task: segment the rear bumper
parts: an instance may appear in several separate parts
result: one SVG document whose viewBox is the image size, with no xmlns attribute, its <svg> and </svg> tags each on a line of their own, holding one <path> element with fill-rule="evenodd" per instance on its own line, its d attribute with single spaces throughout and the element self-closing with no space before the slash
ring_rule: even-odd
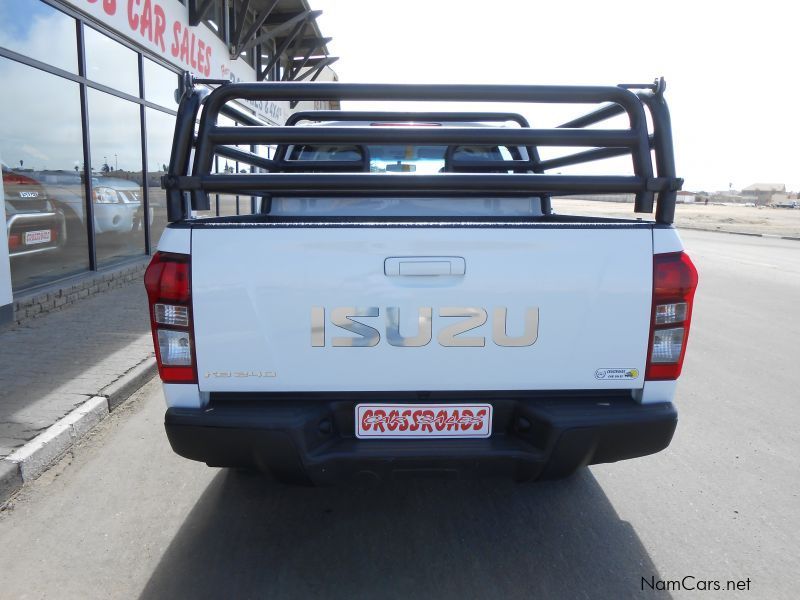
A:
<svg viewBox="0 0 800 600">
<path fill-rule="evenodd" d="M 519 480 L 560 478 L 585 465 L 611 462 L 656 453 L 669 445 L 677 423 L 677 414 L 672 403 L 639 404 L 626 397 L 496 397 L 497 392 L 465 399 L 462 393 L 459 401 L 490 402 L 494 408 L 492 435 L 489 439 L 359 440 L 354 436 L 354 411 L 356 403 L 374 401 L 375 396 L 358 394 L 356 399 L 332 395 L 301 395 L 260 399 L 222 398 L 203 409 L 169 408 L 165 417 L 166 432 L 174 451 L 184 457 L 223 467 L 252 467 L 271 472 L 282 479 L 302 483 L 327 484 L 350 479 L 372 479 L 438 472 L 444 475 L 502 475 Z M 419 402 L 435 401 L 429 397 Z"/>
</svg>

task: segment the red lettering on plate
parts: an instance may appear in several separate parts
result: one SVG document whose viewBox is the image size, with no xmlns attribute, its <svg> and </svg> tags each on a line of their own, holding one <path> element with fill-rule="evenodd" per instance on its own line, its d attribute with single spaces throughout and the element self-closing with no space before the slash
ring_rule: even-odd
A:
<svg viewBox="0 0 800 600">
<path fill-rule="evenodd" d="M 401 418 L 401 421 L 399 429 L 400 431 L 404 431 L 408 430 L 410 426 L 409 424 L 411 413 L 413 412 L 409 409 L 403 411 Z"/>
<path fill-rule="evenodd" d="M 369 431 L 372 425 L 372 418 L 373 412 L 371 409 L 367 409 L 362 415 L 361 422 L 361 428 L 365 431 Z"/>
<path fill-rule="evenodd" d="M 402 413 L 394 409 L 388 412 L 381 409 L 366 409 L 361 416 L 361 430 L 366 432 L 371 430 L 384 432 L 407 431 L 415 432 L 417 431 L 433 433 L 435 427 L 438 432 L 460 431 L 466 431 L 471 428 L 477 431 L 482 430 L 488 413 L 486 409 L 479 410 L 476 416 L 470 409 L 463 409 L 460 413 L 458 409 L 451 409 L 453 414 L 448 414 L 448 409 L 442 409 L 434 415 L 434 410 L 404 409 Z"/>
<path fill-rule="evenodd" d="M 384 425 L 386 415 L 385 411 L 379 409 L 374 411 L 375 427 L 374 426 L 375 431 L 385 432 Z"/>
<path fill-rule="evenodd" d="M 434 414 L 432 410 L 424 410 L 420 416 L 420 421 L 422 425 L 422 431 L 434 432 L 432 426 L 434 422 Z"/>
<path fill-rule="evenodd" d="M 419 430 L 420 426 L 419 419 L 422 413 L 421 410 L 417 410 L 412 413 L 412 424 L 410 427 L 410 431 L 415 431 Z"/>
<path fill-rule="evenodd" d="M 452 415 L 448 419 L 447 428 L 448 432 L 454 429 L 458 430 L 459 418 L 459 413 L 458 409 L 454 409 Z"/>
<path fill-rule="evenodd" d="M 475 423 L 473 429 L 477 431 L 481 429 L 483 425 L 483 420 L 485 416 L 486 418 L 487 412 L 484 408 L 478 411 L 476 416 Z"/>
</svg>

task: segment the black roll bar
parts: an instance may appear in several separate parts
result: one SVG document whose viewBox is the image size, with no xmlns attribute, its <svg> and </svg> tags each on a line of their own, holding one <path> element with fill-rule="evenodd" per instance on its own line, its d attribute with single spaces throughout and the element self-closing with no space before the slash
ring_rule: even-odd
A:
<svg viewBox="0 0 800 600">
<path fill-rule="evenodd" d="M 672 223 L 676 193 L 683 181 L 676 178 L 668 109 L 663 98 L 663 80 L 652 85 L 597 86 L 404 85 L 282 82 L 278 83 L 231 83 L 219 86 L 202 99 L 203 109 L 196 138 L 192 135 L 201 103 L 201 93 L 190 88 L 180 102 L 169 170 L 162 183 L 168 191 L 168 220 L 188 219 L 192 210 L 206 210 L 210 207 L 208 192 L 245 191 L 252 195 L 341 193 L 398 194 L 514 194 L 635 193 L 635 212 L 652 212 L 656 192 L 658 196 L 657 222 Z M 363 146 L 388 143 L 445 145 L 449 150 L 462 145 L 503 145 L 528 148 L 529 160 L 453 162 L 451 166 L 474 167 L 478 173 L 447 172 L 436 175 L 408 175 L 393 173 L 329 173 L 353 170 L 353 162 L 312 161 L 298 165 L 298 161 L 285 161 L 281 153 L 271 160 L 231 146 L 237 144 L 289 146 L 299 144 L 343 144 Z M 310 111 L 293 114 L 282 128 L 258 125 L 249 117 L 241 127 L 217 126 L 218 115 L 231 113 L 230 101 L 299 101 L 303 100 L 496 102 L 600 104 L 597 110 L 552 129 L 532 129 L 524 118 L 515 113 L 461 112 Z M 595 177 L 545 174 L 548 169 L 630 154 L 634 175 Z M 215 153 L 264 169 L 268 173 L 210 174 Z M 300 121 L 366 121 L 413 122 L 409 127 L 297 126 Z M 538 146 L 587 147 L 586 151 L 541 162 L 538 155 Z M 589 126 L 621 114 L 627 115 L 628 129 L 585 129 Z M 459 122 L 515 122 L 519 127 L 462 127 Z M 649 110 L 654 126 L 652 139 L 648 132 L 645 110 Z M 418 126 L 428 121 L 454 124 L 443 127 Z M 655 152 L 658 177 L 654 175 L 651 147 Z M 286 173 L 306 168 L 316 172 Z M 193 165 L 188 166 L 194 149 Z"/>
<path fill-rule="evenodd" d="M 247 185 L 248 194 L 263 195 L 279 192 L 283 195 L 306 195 L 323 192 L 327 195 L 348 195 L 368 192 L 372 195 L 386 196 L 413 192 L 437 195 L 483 195 L 495 193 L 503 195 L 530 195 L 537 192 L 552 193 L 558 192 L 579 193 L 590 189 L 598 193 L 635 193 L 643 188 L 640 178 L 633 176 L 586 176 L 579 178 L 567 178 L 557 175 L 525 174 L 478 174 L 444 173 L 433 175 L 418 175 L 410 176 L 392 173 L 354 173 L 350 174 L 320 173 L 314 175 L 287 173 L 271 173 L 267 174 L 247 174 L 245 183 L 238 175 L 211 175 L 178 177 L 172 183 L 186 190 L 195 191 L 201 190 L 219 193 L 237 191 Z M 662 178 L 649 178 L 646 187 L 649 192 L 659 192 L 669 189 L 672 181 Z"/>
<path fill-rule="evenodd" d="M 322 111 L 301 111 L 290 115 L 286 122 L 286 126 L 292 126 L 302 121 L 314 122 L 335 121 L 361 121 L 390 122 L 394 120 L 399 123 L 408 122 L 416 123 L 427 122 L 439 123 L 446 122 L 514 122 L 523 127 L 530 127 L 529 123 L 525 117 L 516 113 L 482 112 L 404 112 L 382 111 L 347 111 L 326 110 Z"/>
</svg>

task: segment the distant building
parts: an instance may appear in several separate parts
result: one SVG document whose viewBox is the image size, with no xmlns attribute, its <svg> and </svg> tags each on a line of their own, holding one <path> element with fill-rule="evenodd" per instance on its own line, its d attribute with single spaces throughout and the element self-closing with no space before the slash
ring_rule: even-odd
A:
<svg viewBox="0 0 800 600">
<path fill-rule="evenodd" d="M 773 196 L 777 194 L 786 195 L 786 188 L 784 184 L 770 183 L 755 183 L 741 190 L 748 196 L 753 196 L 757 198 L 756 203 L 758 205 L 765 205 L 773 202 Z"/>
<path fill-rule="evenodd" d="M 687 191 L 677 191 L 677 203 L 695 203 L 695 193 Z"/>
<path fill-rule="evenodd" d="M 757 198 L 751 195 L 747 196 L 743 195 L 738 192 L 731 190 L 726 190 L 724 191 L 719 191 L 711 194 L 709 200 L 716 203 L 735 204 L 743 204 L 749 202 L 756 202 Z"/>
<path fill-rule="evenodd" d="M 776 193 L 771 197 L 770 204 L 783 204 L 788 202 L 790 198 L 789 194 L 783 193 Z"/>
</svg>

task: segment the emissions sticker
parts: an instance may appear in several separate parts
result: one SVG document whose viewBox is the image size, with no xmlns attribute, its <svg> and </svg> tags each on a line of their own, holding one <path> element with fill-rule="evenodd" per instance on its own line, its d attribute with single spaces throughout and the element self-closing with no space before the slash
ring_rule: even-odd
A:
<svg viewBox="0 0 800 600">
<path fill-rule="evenodd" d="M 595 370 L 595 378 L 601 380 L 633 380 L 638 378 L 639 374 L 639 370 L 634 368 L 604 368 Z"/>
</svg>

